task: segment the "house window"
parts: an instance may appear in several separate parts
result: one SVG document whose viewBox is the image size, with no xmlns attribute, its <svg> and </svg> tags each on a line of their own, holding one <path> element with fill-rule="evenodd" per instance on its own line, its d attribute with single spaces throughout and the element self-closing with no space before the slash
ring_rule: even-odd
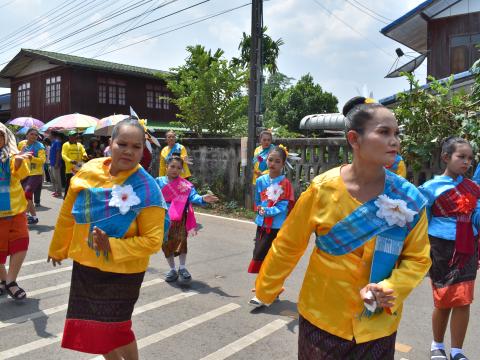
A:
<svg viewBox="0 0 480 360">
<path fill-rule="evenodd" d="M 104 84 L 99 84 L 98 89 L 98 100 L 100 104 L 106 104 L 107 100 L 107 86 Z"/>
<path fill-rule="evenodd" d="M 126 82 L 121 80 L 110 79 L 102 78 L 98 78 L 98 102 L 101 104 L 106 104 L 108 98 L 108 104 L 113 105 L 126 105 Z"/>
<path fill-rule="evenodd" d="M 111 84 L 108 88 L 109 102 L 109 104 L 116 105 L 117 103 L 117 90 L 116 86 L 112 85 Z"/>
<path fill-rule="evenodd" d="M 480 34 L 471 34 L 467 35 L 453 36 L 450 39 L 450 72 L 453 74 L 459 73 L 468 70 L 473 64 L 476 60 L 480 58 L 480 52 L 476 46 L 480 44 Z"/>
<path fill-rule="evenodd" d="M 146 85 L 146 94 L 147 108 L 164 109 L 170 109 L 170 103 L 168 99 L 164 97 L 168 97 L 168 94 L 164 92 L 167 88 L 162 86 Z"/>
<path fill-rule="evenodd" d="M 28 82 L 22 84 L 18 86 L 17 104 L 17 108 L 28 108 L 30 105 L 30 82 Z"/>
<path fill-rule="evenodd" d="M 54 77 L 50 77 L 45 80 L 46 87 L 45 96 L 46 104 L 55 104 L 60 103 L 61 99 L 61 76 L 52 76 Z"/>
</svg>

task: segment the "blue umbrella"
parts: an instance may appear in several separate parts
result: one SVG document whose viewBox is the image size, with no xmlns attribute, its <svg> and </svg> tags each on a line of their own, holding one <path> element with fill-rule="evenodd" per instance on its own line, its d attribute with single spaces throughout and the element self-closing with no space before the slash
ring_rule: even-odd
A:
<svg viewBox="0 0 480 360">
<path fill-rule="evenodd" d="M 88 127 L 83 133 L 85 135 L 93 135 L 95 130 L 96 126 L 90 126 L 92 127 Z"/>
</svg>

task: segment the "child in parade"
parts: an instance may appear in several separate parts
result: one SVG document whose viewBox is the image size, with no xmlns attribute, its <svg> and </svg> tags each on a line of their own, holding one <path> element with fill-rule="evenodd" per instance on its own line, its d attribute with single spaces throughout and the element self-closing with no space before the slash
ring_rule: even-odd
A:
<svg viewBox="0 0 480 360">
<path fill-rule="evenodd" d="M 197 226 L 192 204 L 204 205 L 218 201 L 218 198 L 214 195 L 209 194 L 200 196 L 189 181 L 181 177 L 184 166 L 183 160 L 178 154 L 174 154 L 167 159 L 167 175 L 156 178 L 168 207 L 168 211 L 165 220 L 165 231 L 162 249 L 169 265 L 170 269 L 165 276 L 165 281 L 170 282 L 175 282 L 178 278 L 181 283 L 186 283 L 191 281 L 191 275 L 186 268 L 187 244 L 187 236 L 195 234 Z M 179 256 L 179 267 L 177 272 L 174 257 Z"/>
<path fill-rule="evenodd" d="M 177 142 L 176 134 L 173 130 L 169 130 L 166 134 L 166 139 L 167 145 L 161 151 L 160 155 L 160 159 L 159 176 L 161 177 L 166 175 L 167 173 L 168 160 L 175 154 L 181 157 L 183 161 L 183 170 L 180 175 L 183 178 L 189 178 L 191 175 L 187 162 L 188 158 L 188 154 L 186 148 L 182 145 Z"/>
<path fill-rule="evenodd" d="M 262 263 L 270 248 L 273 241 L 286 218 L 289 210 L 292 208 L 294 201 L 294 193 L 293 188 L 290 182 L 283 173 L 283 169 L 287 158 L 287 153 L 285 149 L 279 146 L 271 150 L 267 157 L 267 161 L 269 173 L 261 176 L 256 180 L 255 203 L 257 214 L 255 221 L 257 225 L 253 257 L 248 268 L 248 273 L 258 273 L 261 267 Z"/>
<path fill-rule="evenodd" d="M 43 166 L 46 161 L 46 154 L 45 147 L 38 139 L 39 134 L 38 130 L 34 128 L 30 128 L 26 134 L 26 140 L 19 142 L 18 149 L 22 152 L 28 152 L 33 153 L 30 162 L 30 175 L 21 182 L 24 189 L 27 202 L 27 218 L 28 224 L 37 224 L 39 220 L 38 220 L 33 200 L 34 193 L 41 189 L 43 181 L 43 175 L 44 171 Z"/>
<path fill-rule="evenodd" d="M 58 218 L 48 254 L 48 261 L 52 260 L 54 267 L 66 258 L 73 258 L 73 267 L 69 300 L 62 342 L 62 347 L 86 353 L 101 354 L 107 359 L 138 360 L 138 348 L 132 328 L 131 317 L 149 261 L 150 256 L 161 248 L 166 204 L 155 181 L 139 164 L 145 144 L 144 128 L 133 118 L 127 118 L 114 126 L 111 141 L 112 157 L 94 159 L 85 164 L 71 179 L 70 187 Z"/>
<path fill-rule="evenodd" d="M 254 150 L 253 165 L 253 179 L 252 181 L 253 185 L 256 185 L 256 181 L 258 177 L 264 174 L 268 173 L 267 157 L 271 150 L 275 147 L 272 143 L 273 139 L 273 136 L 271 132 L 267 130 L 265 130 L 260 133 L 259 138 L 260 145 Z"/>
<path fill-rule="evenodd" d="M 429 273 L 432 285 L 434 304 L 434 310 L 432 316 L 433 339 L 431 347 L 431 359 L 439 360 L 447 359 L 444 342 L 444 338 L 449 319 L 450 319 L 451 345 L 450 360 L 467 360 L 462 348 L 468 325 L 470 306 L 473 300 L 474 292 L 474 285 L 478 264 L 478 235 L 480 224 L 480 213 L 477 200 L 480 196 L 480 188 L 475 182 L 464 177 L 472 162 L 473 156 L 472 147 L 467 140 L 457 137 L 449 137 L 443 142 L 441 156 L 446 165 L 445 172 L 422 185 L 420 189 L 429 200 L 429 234 L 431 249 L 432 266 Z"/>
<path fill-rule="evenodd" d="M 15 300 L 21 300 L 26 298 L 26 292 L 16 284 L 17 276 L 25 258 L 29 243 L 29 237 L 26 213 L 27 203 L 20 181 L 29 175 L 29 163 L 32 153 L 26 152 L 19 154 L 14 135 L 4 124 L 0 123 L 0 188 L 4 189 L 0 193 L 0 296 L 6 293 Z M 10 257 L 9 262 L 9 268 L 7 273 L 5 265 L 7 257 Z"/>
<path fill-rule="evenodd" d="M 346 120 L 346 137 L 353 151 L 353 163 L 332 169 L 316 177 L 308 188 L 300 197 L 278 233 L 263 263 L 256 281 L 256 297 L 259 306 L 271 304 L 282 290 L 283 283 L 305 252 L 312 232 L 316 235 L 316 247 L 311 255 L 299 298 L 299 332 L 298 359 L 394 359 L 396 333 L 400 320 L 404 301 L 410 293 L 423 279 L 430 266 L 425 199 L 415 186 L 393 173 L 385 170 L 385 165 L 392 164 L 399 149 L 399 129 L 393 113 L 381 104 L 369 103 L 362 97 L 356 97 L 347 102 L 343 110 Z"/>
<path fill-rule="evenodd" d="M 392 165 L 387 165 L 386 168 L 390 171 L 404 178 L 408 177 L 407 176 L 407 170 L 403 157 L 399 154 L 397 154 L 394 161 Z"/>
</svg>

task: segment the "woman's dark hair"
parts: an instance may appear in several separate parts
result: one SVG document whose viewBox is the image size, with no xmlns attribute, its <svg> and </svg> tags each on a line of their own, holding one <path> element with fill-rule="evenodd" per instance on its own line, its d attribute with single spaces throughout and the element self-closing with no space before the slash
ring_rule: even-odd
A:
<svg viewBox="0 0 480 360">
<path fill-rule="evenodd" d="M 273 135 L 271 131 L 267 130 L 264 130 L 260 132 L 259 139 L 261 139 L 263 135 L 266 135 L 270 136 L 271 139 L 273 139 Z"/>
<path fill-rule="evenodd" d="M 287 158 L 287 155 L 286 150 L 279 146 L 275 146 L 269 153 L 276 152 L 279 154 L 283 162 L 284 164 Z"/>
<path fill-rule="evenodd" d="M 141 130 L 142 134 L 145 134 L 145 130 L 143 126 L 139 123 L 138 119 L 134 117 L 129 117 L 123 120 L 122 120 L 115 125 L 112 132 L 111 139 L 112 141 L 116 139 L 118 137 L 120 130 L 121 127 L 126 126 L 133 126 Z M 143 143 L 145 143 L 145 136 L 143 136 Z"/>
<path fill-rule="evenodd" d="M 183 168 L 184 163 L 183 159 L 180 157 L 178 153 L 174 153 L 172 156 L 167 159 L 166 163 L 169 165 L 174 161 L 176 161 L 180 163 Z"/>
<path fill-rule="evenodd" d="M 362 133 L 364 129 L 367 122 L 372 119 L 375 111 L 380 108 L 385 108 L 385 106 L 377 103 L 369 102 L 370 99 L 364 97 L 358 96 L 347 101 L 343 108 L 342 112 L 345 117 L 345 131 L 346 133 L 351 130 L 355 130 L 359 133 Z"/>
<path fill-rule="evenodd" d="M 449 156 L 451 156 L 456 150 L 457 144 L 466 144 L 470 146 L 471 148 L 471 144 L 465 139 L 457 136 L 451 136 L 442 140 L 441 147 L 442 151 L 442 155 L 445 154 Z"/>
<path fill-rule="evenodd" d="M 36 132 L 38 136 L 39 134 L 40 136 L 38 129 L 34 128 L 29 128 L 26 133 L 26 135 L 30 134 L 32 132 Z"/>
</svg>

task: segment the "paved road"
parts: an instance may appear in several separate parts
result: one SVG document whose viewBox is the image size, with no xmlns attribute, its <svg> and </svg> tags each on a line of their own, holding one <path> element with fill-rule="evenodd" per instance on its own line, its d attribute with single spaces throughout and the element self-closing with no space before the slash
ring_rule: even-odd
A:
<svg viewBox="0 0 480 360">
<path fill-rule="evenodd" d="M 286 289 L 281 301 L 265 311 L 252 310 L 247 304 L 254 277 L 245 272 L 250 259 L 255 228 L 253 224 L 199 214 L 198 220 L 204 227 L 197 237 L 191 239 L 187 265 L 194 278 L 189 288 L 183 288 L 163 282 L 163 273 L 168 269 L 162 254 L 153 255 L 133 318 L 135 332 L 138 339 L 142 359 L 206 359 L 213 360 L 226 359 L 296 359 L 298 326 L 296 307 L 296 299 L 308 258 L 307 254 L 286 282 Z M 29 292 L 29 299 L 22 304 L 15 303 L 11 300 L 0 298 L 0 359 L 89 359 L 94 357 L 61 349 L 59 345 L 66 309 L 71 271 L 71 262 L 66 260 L 60 268 L 54 268 L 44 262 L 61 200 L 52 198 L 49 190 L 44 190 L 42 202 L 44 206 L 39 212 L 40 223 L 31 228 L 31 244 L 26 263 L 21 272 L 19 282 Z M 432 302 L 427 279 L 409 299 L 397 340 L 397 359 L 426 359 L 431 339 L 430 330 L 430 315 Z M 473 344 L 480 334 L 480 306 L 478 302 L 472 308 L 472 320 L 465 348 L 474 360 L 479 347 Z"/>
</svg>

